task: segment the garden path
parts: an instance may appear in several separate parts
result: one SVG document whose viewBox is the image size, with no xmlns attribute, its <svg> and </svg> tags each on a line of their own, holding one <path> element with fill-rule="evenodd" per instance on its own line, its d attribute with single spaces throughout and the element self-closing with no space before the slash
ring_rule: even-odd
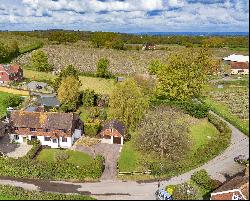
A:
<svg viewBox="0 0 250 201">
<path fill-rule="evenodd" d="M 69 190 L 68 186 L 70 185 L 78 188 L 72 188 L 72 193 L 79 193 L 90 192 L 92 196 L 98 199 L 112 199 L 117 200 L 121 199 L 138 200 L 150 200 L 155 199 L 154 193 L 157 189 L 158 182 L 147 182 L 147 183 L 131 181 L 105 180 L 99 181 L 101 182 L 75 183 L 59 181 L 51 181 L 46 183 L 46 188 L 50 191 L 50 186 L 52 187 L 56 185 L 60 186 L 60 189 L 56 190 L 63 193 L 62 188 L 66 187 Z M 240 154 L 243 154 L 249 157 L 249 138 L 229 123 L 228 124 L 232 130 L 232 134 L 230 146 L 221 154 L 205 164 L 195 169 L 188 172 L 172 178 L 161 182 L 161 186 L 164 186 L 172 184 L 177 184 L 182 183 L 190 179 L 191 175 L 197 170 L 204 169 L 210 174 L 212 178 L 217 179 L 221 181 L 225 181 L 225 176 L 229 174 L 233 174 L 241 171 L 245 168 L 235 163 L 233 159 Z M 29 181 L 21 179 L 0 178 L 1 183 L 22 187 L 31 190 L 27 184 L 34 184 L 42 190 L 45 190 L 42 185 L 45 181 L 37 180 L 29 180 Z"/>
</svg>

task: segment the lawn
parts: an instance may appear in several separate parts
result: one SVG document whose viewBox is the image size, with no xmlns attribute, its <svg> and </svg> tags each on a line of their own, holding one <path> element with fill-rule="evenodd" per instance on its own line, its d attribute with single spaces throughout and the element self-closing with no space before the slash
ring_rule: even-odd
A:
<svg viewBox="0 0 250 201">
<path fill-rule="evenodd" d="M 65 161 L 72 164 L 81 166 L 87 164 L 93 163 L 94 161 L 94 159 L 90 156 L 87 154 L 80 152 L 71 150 L 53 149 L 43 149 L 39 154 L 37 158 L 37 160 L 51 162 L 55 162 L 54 156 L 59 153 L 64 153 L 68 154 L 69 158 Z"/>
<path fill-rule="evenodd" d="M 157 157 L 152 154 L 145 154 L 138 150 L 136 150 L 136 146 L 134 142 L 135 134 L 130 141 L 125 143 L 122 149 L 122 151 L 118 162 L 119 166 L 119 171 L 121 172 L 144 171 L 148 170 L 145 162 L 149 163 L 154 162 L 158 162 Z M 207 119 L 201 119 L 199 120 L 195 119 L 195 123 L 190 126 L 190 134 L 192 141 L 192 147 L 189 154 L 183 159 L 183 167 L 182 171 L 188 170 L 190 163 L 185 163 L 185 160 L 189 160 L 189 159 L 198 148 L 203 146 L 207 144 L 211 138 L 216 137 L 219 133 L 213 124 L 209 123 Z M 120 178 L 125 179 L 154 179 L 153 175 L 138 175 L 134 176 L 120 176 Z M 178 174 L 181 172 L 175 171 L 169 171 L 169 175 L 165 175 L 164 177 L 169 176 L 173 176 Z M 169 169 L 171 165 L 170 163 Z"/>
<path fill-rule="evenodd" d="M 66 194 L 52 193 L 46 192 L 32 191 L 24 190 L 23 188 L 10 186 L 8 185 L 0 185 L 0 200 L 94 200 L 94 198 L 88 196 L 84 196 L 79 194 Z"/>
<path fill-rule="evenodd" d="M 79 76 L 82 85 L 80 88 L 80 90 L 88 89 L 92 89 L 93 90 L 97 93 L 106 94 L 110 94 L 113 89 L 115 82 L 113 79 L 107 79 L 92 77 L 83 76 Z M 35 71 L 27 69 L 24 69 L 24 76 L 25 78 L 29 78 L 33 80 L 44 80 L 53 81 L 57 76 L 50 73 L 42 72 Z"/>
</svg>

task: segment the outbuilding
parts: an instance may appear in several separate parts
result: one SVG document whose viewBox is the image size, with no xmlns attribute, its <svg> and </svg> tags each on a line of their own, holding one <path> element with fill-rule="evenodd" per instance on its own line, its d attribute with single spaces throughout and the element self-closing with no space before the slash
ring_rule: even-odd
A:
<svg viewBox="0 0 250 201">
<path fill-rule="evenodd" d="M 120 144 L 123 145 L 124 141 L 125 127 L 122 123 L 116 120 L 112 120 L 108 122 L 104 125 L 104 126 L 100 134 L 102 139 L 102 143 L 116 144 Z"/>
</svg>

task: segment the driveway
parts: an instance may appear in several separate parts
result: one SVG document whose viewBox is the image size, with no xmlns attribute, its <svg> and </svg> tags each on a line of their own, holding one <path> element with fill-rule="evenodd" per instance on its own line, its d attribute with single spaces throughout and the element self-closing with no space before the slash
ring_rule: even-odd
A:
<svg viewBox="0 0 250 201">
<path fill-rule="evenodd" d="M 8 135 L 4 135 L 6 136 L 0 138 L 0 152 L 1 152 L 5 153 L 8 157 L 17 158 L 25 156 L 32 147 L 32 145 L 27 145 L 26 143 L 18 144 L 14 143 L 10 143 L 10 140 Z"/>
<path fill-rule="evenodd" d="M 157 182 L 151 182 L 145 183 L 133 181 L 104 180 L 98 182 L 81 183 L 77 183 L 58 181 L 52 181 L 46 183 L 46 188 L 49 189 L 56 185 L 59 185 L 61 189 L 66 188 L 71 185 L 72 192 L 79 193 L 90 192 L 92 196 L 98 199 L 110 199 L 117 200 L 121 199 L 134 200 L 150 200 L 155 199 L 154 193 L 157 189 Z M 164 186 L 172 184 L 179 184 L 184 182 L 190 179 L 191 175 L 196 171 L 201 169 L 205 169 L 210 175 L 212 177 L 221 181 L 225 181 L 225 176 L 228 174 L 233 174 L 240 171 L 244 169 L 243 167 L 235 163 L 233 159 L 236 155 L 243 154 L 249 157 L 249 138 L 229 123 L 228 124 L 232 130 L 232 135 L 231 142 L 228 148 L 221 154 L 205 164 L 200 167 L 183 174 L 177 176 L 167 180 L 161 182 L 161 186 Z M 44 180 L 29 180 L 29 181 L 22 179 L 0 178 L 0 184 L 7 184 L 15 186 L 20 186 L 26 189 L 30 190 L 35 188 L 42 189 L 43 184 Z M 63 192 L 58 188 L 56 188 L 55 192 Z M 106 151 L 110 150 L 108 147 Z M 106 145 L 97 145 L 100 146 L 104 146 Z"/>
<path fill-rule="evenodd" d="M 71 149 L 87 153 L 92 156 L 96 156 L 98 154 L 104 156 L 105 160 L 105 168 L 101 178 L 101 180 L 116 180 L 117 172 L 117 160 L 118 160 L 121 147 L 121 145 L 117 144 L 109 144 L 103 143 L 99 143 L 93 146 L 89 147 L 88 147 L 81 145 L 76 145 Z"/>
</svg>

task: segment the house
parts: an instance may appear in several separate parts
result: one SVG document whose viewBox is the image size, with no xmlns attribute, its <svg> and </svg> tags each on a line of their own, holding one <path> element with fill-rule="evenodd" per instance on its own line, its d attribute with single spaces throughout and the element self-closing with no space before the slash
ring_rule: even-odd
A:
<svg viewBox="0 0 250 201">
<path fill-rule="evenodd" d="M 5 130 L 5 124 L 0 121 L 0 137 L 3 137 L 5 133 L 6 128 Z"/>
<path fill-rule="evenodd" d="M 61 147 L 64 148 L 68 148 L 72 146 L 75 140 L 81 137 L 82 133 L 82 123 L 79 118 L 77 114 L 73 113 L 46 112 L 36 112 L 22 111 L 13 111 L 10 116 L 10 124 L 11 130 L 10 137 L 11 141 L 13 140 L 16 142 L 23 143 L 27 141 L 27 139 L 32 140 L 37 139 L 41 141 L 41 145 L 46 145 L 52 148 L 57 148 Z"/>
<path fill-rule="evenodd" d="M 0 64 L 0 83 L 7 83 L 11 81 L 21 81 L 23 78 L 23 72 L 22 68 L 18 65 L 8 64 Z"/>
<path fill-rule="evenodd" d="M 116 80 L 118 82 L 122 82 L 126 79 L 123 77 L 117 77 Z"/>
<path fill-rule="evenodd" d="M 142 50 L 155 50 L 155 44 L 153 43 L 147 43 L 143 44 Z"/>
<path fill-rule="evenodd" d="M 231 74 L 249 74 L 249 56 L 239 55 L 233 54 L 231 55 L 223 58 L 224 62 L 230 65 L 231 69 Z"/>
<path fill-rule="evenodd" d="M 60 102 L 59 101 L 55 95 L 40 95 L 42 96 L 38 97 L 38 103 L 43 106 L 48 108 L 52 108 L 56 107 L 55 108 L 60 106 Z"/>
<path fill-rule="evenodd" d="M 245 171 L 245 175 L 243 176 L 236 176 L 232 179 L 226 182 L 212 193 L 211 194 L 210 200 L 249 200 L 249 167 L 247 167 Z"/>
<path fill-rule="evenodd" d="M 101 132 L 100 131 L 100 135 L 102 139 L 102 143 L 116 144 L 120 144 L 123 145 L 125 130 L 125 126 L 120 122 L 116 120 L 112 120 L 112 121 L 107 122 L 104 126 Z"/>
</svg>

